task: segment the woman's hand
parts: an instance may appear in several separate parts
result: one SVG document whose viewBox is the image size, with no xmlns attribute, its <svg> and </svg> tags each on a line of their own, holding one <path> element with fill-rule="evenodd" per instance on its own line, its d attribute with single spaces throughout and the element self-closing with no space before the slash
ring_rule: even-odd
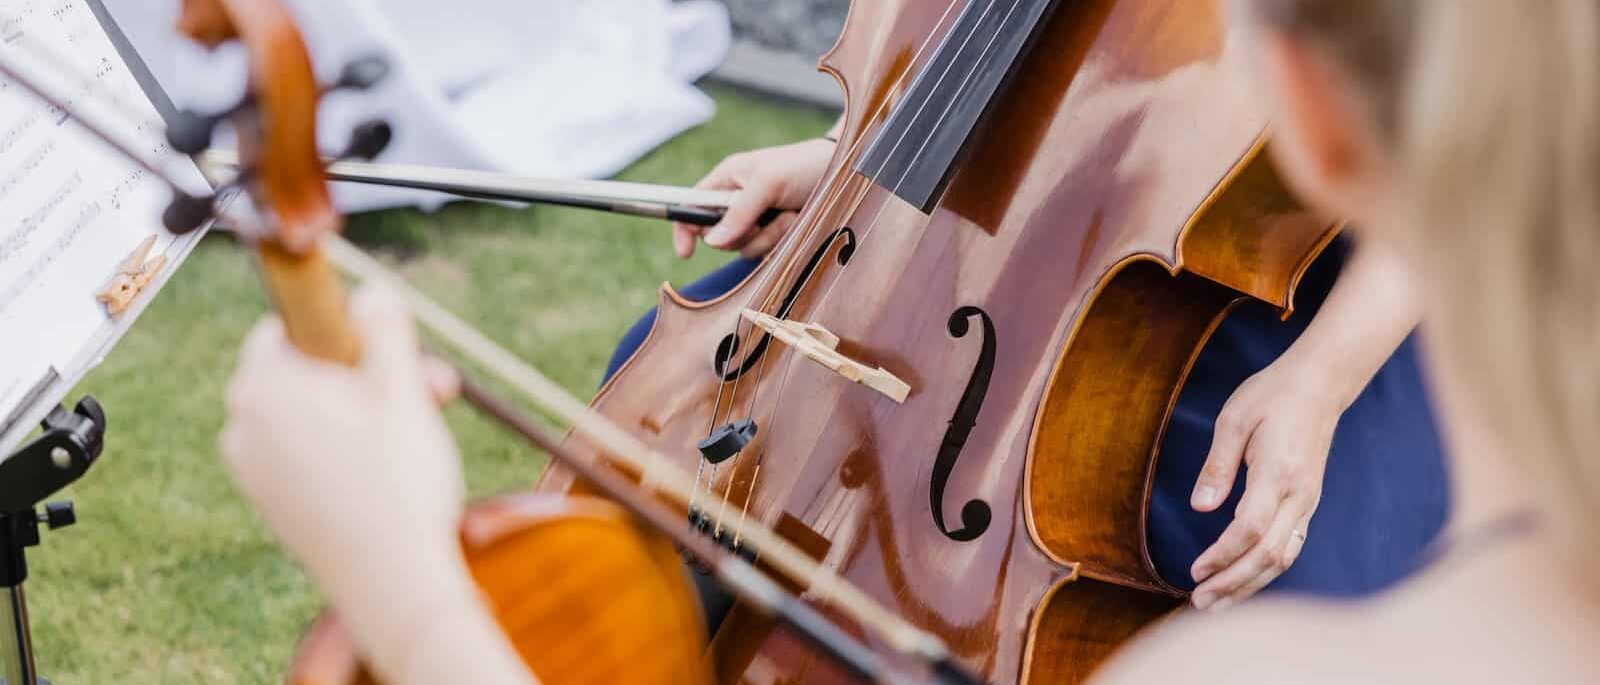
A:
<svg viewBox="0 0 1600 685">
<path fill-rule="evenodd" d="M 451 393 L 448 371 L 423 361 L 414 329 L 404 305 L 387 291 L 367 289 L 354 298 L 352 312 L 363 341 L 363 362 L 354 370 L 305 357 L 290 345 L 280 320 L 271 316 L 259 324 L 246 341 L 228 394 L 227 421 L 221 442 L 226 461 L 242 490 L 257 507 L 270 527 L 296 555 L 315 569 L 324 557 L 344 557 L 352 543 L 369 550 L 374 539 L 454 546 L 464 495 L 461 463 L 435 402 Z"/>
<path fill-rule="evenodd" d="M 703 236 L 706 243 L 714 248 L 739 252 L 746 258 L 759 258 L 772 249 L 798 218 L 796 211 L 786 211 L 767 226 L 758 226 L 757 221 L 768 209 L 798 210 L 824 174 L 836 146 L 834 142 L 820 138 L 792 144 L 755 150 L 729 156 L 695 186 L 702 189 L 740 191 L 738 199 L 725 213 L 721 221 L 710 228 L 681 223 L 674 223 L 674 249 L 680 257 L 687 258 L 693 254 L 697 240 Z"/>
<path fill-rule="evenodd" d="M 245 344 L 230 388 L 222 450 L 236 481 L 270 527 L 338 609 L 341 620 L 385 682 L 401 685 L 447 682 L 471 672 L 474 682 L 498 685 L 530 685 L 537 683 L 497 625 L 473 582 L 460 548 L 458 530 L 464 495 L 461 461 L 436 405 L 456 394 L 460 381 L 449 367 L 422 357 L 408 311 L 395 294 L 371 286 L 353 299 L 352 310 L 363 344 L 363 362 L 354 369 L 309 359 L 291 347 L 280 321 L 271 316 L 256 327 Z"/>
<path fill-rule="evenodd" d="M 1240 464 L 1249 465 L 1245 491 L 1236 509 L 1235 518 L 1216 543 L 1202 553 L 1190 569 L 1198 585 L 1191 598 L 1197 608 L 1223 609 L 1259 591 L 1293 565 L 1306 541 L 1307 526 L 1319 502 L 1328 454 L 1338 419 L 1421 320 L 1421 299 L 1407 265 L 1385 249 L 1358 241 L 1330 293 L 1304 332 L 1279 359 L 1239 386 L 1218 416 L 1212 447 L 1192 495 L 1192 506 L 1199 511 L 1215 511 L 1232 489 Z"/>
<path fill-rule="evenodd" d="M 1252 376 L 1232 394 L 1217 418 L 1212 446 L 1193 493 L 1191 505 L 1198 511 L 1214 511 L 1232 490 L 1241 464 L 1248 465 L 1246 486 L 1233 520 L 1215 544 L 1200 554 L 1190 571 L 1198 583 L 1191 600 L 1198 609 L 1222 609 L 1254 594 L 1288 569 L 1299 555 L 1309 522 L 1320 500 L 1323 478 L 1336 423 L 1351 399 L 1323 374 L 1285 357 Z"/>
<path fill-rule="evenodd" d="M 464 497 L 462 465 L 436 404 L 442 373 L 439 366 L 424 363 L 408 312 L 398 297 L 385 290 L 369 287 L 352 300 L 352 314 L 364 347 L 361 364 L 354 369 L 312 359 L 295 350 L 276 316 L 262 320 L 246 340 L 228 394 L 221 450 L 238 485 L 273 532 L 341 612 L 352 631 L 368 650 L 382 654 L 405 653 L 428 615 L 472 592 L 457 538 Z"/>
</svg>

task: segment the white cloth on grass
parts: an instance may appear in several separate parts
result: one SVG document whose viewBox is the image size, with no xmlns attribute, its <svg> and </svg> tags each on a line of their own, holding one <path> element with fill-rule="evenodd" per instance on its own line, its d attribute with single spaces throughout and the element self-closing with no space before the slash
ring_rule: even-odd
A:
<svg viewBox="0 0 1600 685">
<path fill-rule="evenodd" d="M 396 136 L 381 160 L 558 177 L 605 177 L 616 173 L 671 137 L 710 118 L 714 103 L 692 84 L 722 61 L 731 42 L 727 10 L 715 0 L 310 0 L 286 0 L 306 36 L 321 79 L 332 82 L 348 60 L 377 52 L 388 56 L 392 70 L 387 82 L 370 94 L 333 94 L 323 106 L 322 146 L 329 154 L 343 148 L 350 129 L 363 120 L 382 116 L 394 125 Z M 235 103 L 243 89 L 242 57 L 236 49 L 212 56 L 174 32 L 178 1 L 103 0 L 163 86 L 178 104 L 212 110 Z M 335 193 L 343 210 L 358 211 L 396 205 L 434 205 L 444 198 L 428 193 L 341 184 Z"/>
</svg>

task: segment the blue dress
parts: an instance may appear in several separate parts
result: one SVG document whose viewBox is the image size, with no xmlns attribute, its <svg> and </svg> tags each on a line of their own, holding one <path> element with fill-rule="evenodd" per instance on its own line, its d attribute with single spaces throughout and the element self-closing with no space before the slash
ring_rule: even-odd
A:
<svg viewBox="0 0 1600 685">
<path fill-rule="evenodd" d="M 1442 451 L 1421 374 L 1415 337 L 1406 340 L 1344 414 L 1332 440 L 1321 502 L 1310 524 L 1306 542 L 1295 564 L 1265 589 L 1331 596 L 1355 596 L 1381 589 L 1412 571 L 1446 519 L 1448 491 Z M 1298 289 L 1296 314 L 1286 322 L 1269 306 L 1254 301 L 1238 307 L 1225 319 L 1199 356 L 1177 404 L 1159 457 L 1150 508 L 1149 543 L 1156 568 L 1170 583 L 1189 590 L 1194 586 L 1188 570 L 1197 556 L 1219 537 L 1230 521 L 1247 478 L 1242 469 L 1229 500 L 1212 513 L 1197 513 L 1188 506 L 1192 489 L 1210 447 L 1215 418 L 1232 392 L 1246 379 L 1272 362 L 1302 333 L 1329 293 L 1349 251 L 1343 239 L 1335 241 L 1308 271 Z M 730 291 L 760 264 L 758 260 L 736 259 L 680 291 L 689 300 L 709 300 Z M 657 313 L 652 309 L 627 332 L 611 359 L 607 379 L 639 348 Z"/>
</svg>

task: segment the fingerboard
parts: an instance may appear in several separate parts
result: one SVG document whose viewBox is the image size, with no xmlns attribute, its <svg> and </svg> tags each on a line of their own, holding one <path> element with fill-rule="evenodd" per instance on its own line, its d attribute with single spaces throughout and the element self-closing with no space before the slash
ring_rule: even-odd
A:
<svg viewBox="0 0 1600 685">
<path fill-rule="evenodd" d="M 1060 0 L 973 0 L 965 7 L 862 156 L 858 159 L 855 170 L 925 212 L 932 212 L 966 146 L 1047 17 Z"/>
</svg>

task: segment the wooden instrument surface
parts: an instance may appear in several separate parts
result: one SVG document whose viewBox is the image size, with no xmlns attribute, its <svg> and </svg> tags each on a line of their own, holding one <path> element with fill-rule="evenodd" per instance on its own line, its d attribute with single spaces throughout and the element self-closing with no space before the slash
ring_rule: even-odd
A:
<svg viewBox="0 0 1600 685">
<path fill-rule="evenodd" d="M 601 500 L 522 493 L 475 505 L 464 520 L 462 538 L 475 578 L 514 645 L 542 683 L 554 685 L 609 685 L 615 683 L 709 683 L 700 610 L 677 554 L 665 540 L 644 534 L 624 510 Z M 377 685 L 379 681 L 363 666 L 349 637 L 332 615 L 323 617 L 303 639 L 287 682 L 291 685 Z"/>
</svg>

